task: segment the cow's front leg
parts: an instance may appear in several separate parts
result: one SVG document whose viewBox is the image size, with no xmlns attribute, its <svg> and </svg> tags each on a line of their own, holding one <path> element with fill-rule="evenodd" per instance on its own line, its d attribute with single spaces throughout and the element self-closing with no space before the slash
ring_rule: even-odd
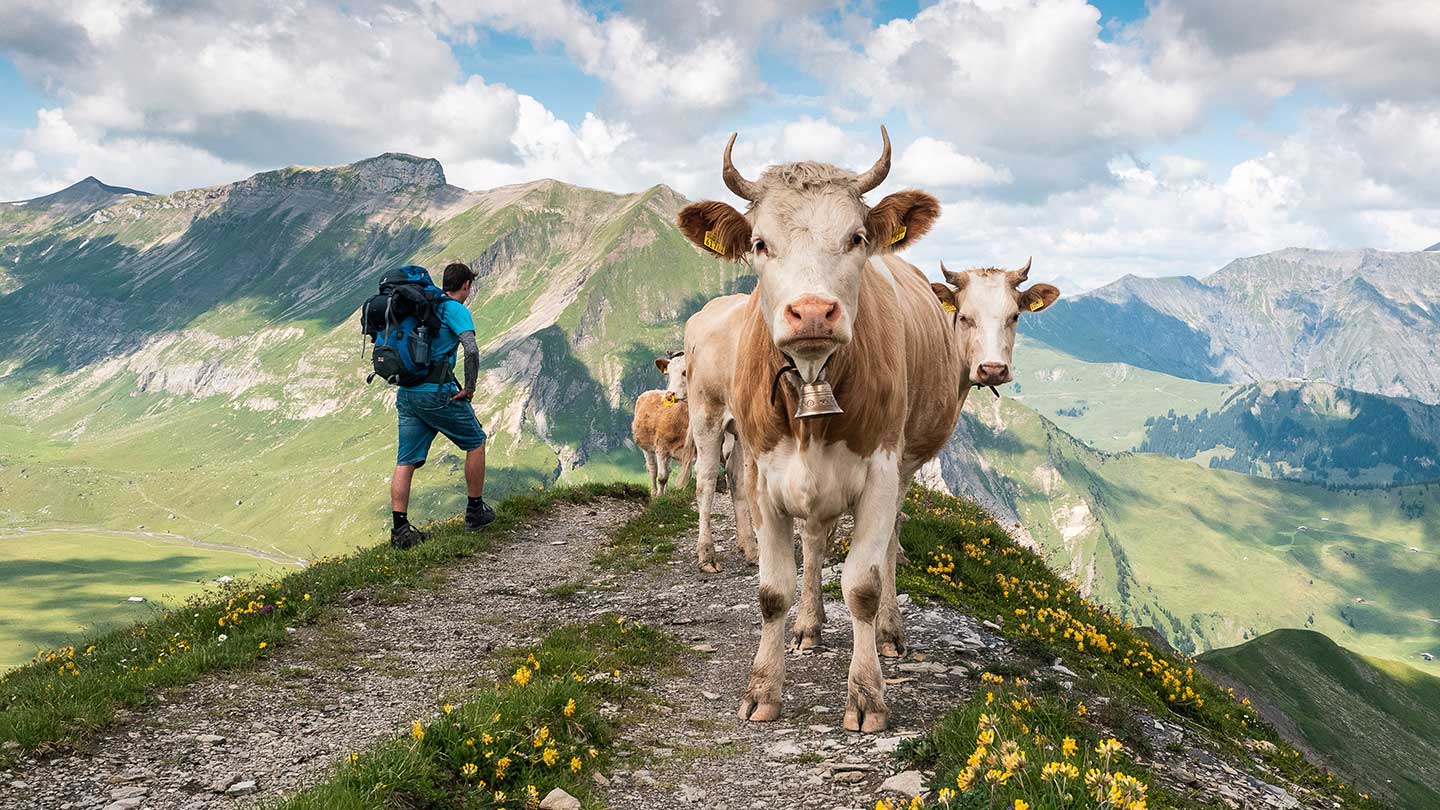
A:
<svg viewBox="0 0 1440 810">
<path fill-rule="evenodd" d="M 758 600 L 762 621 L 761 637 L 750 675 L 748 687 L 740 705 L 739 714 L 741 718 L 760 722 L 777 720 L 780 714 L 785 668 L 784 626 L 795 588 L 795 566 L 793 548 L 793 520 L 783 515 L 767 498 L 760 496 L 752 504 L 759 524 L 758 530 L 760 565 Z"/>
<path fill-rule="evenodd" d="M 903 620 L 898 607 L 896 576 L 902 522 L 898 509 L 893 531 L 886 552 L 886 572 L 882 579 L 882 596 L 876 624 L 877 640 L 877 647 L 879 655 L 889 658 L 902 658 L 907 650 Z"/>
<path fill-rule="evenodd" d="M 872 458 L 866 487 L 855 509 L 855 526 L 842 577 L 842 586 L 846 603 L 851 613 L 854 643 L 850 668 L 844 724 L 847 730 L 870 733 L 884 730 L 889 722 L 884 696 L 884 681 L 876 645 L 876 622 L 884 589 L 884 578 L 888 573 L 887 554 L 895 523 L 899 471 L 894 453 L 879 452 Z"/>
<path fill-rule="evenodd" d="M 797 650 L 810 649 L 818 645 L 825 619 L 821 586 L 821 570 L 824 566 L 826 545 L 838 519 L 825 521 L 806 520 L 802 528 L 802 548 L 803 558 L 800 608 L 792 634 L 791 648 Z"/>
</svg>

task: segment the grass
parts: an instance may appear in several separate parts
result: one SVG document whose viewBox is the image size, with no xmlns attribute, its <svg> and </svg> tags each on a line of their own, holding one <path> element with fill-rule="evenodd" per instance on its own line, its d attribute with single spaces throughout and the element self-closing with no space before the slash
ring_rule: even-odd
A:
<svg viewBox="0 0 1440 810">
<path fill-rule="evenodd" d="M 1131 715 L 1142 710 L 1201 732 L 1221 748 L 1243 756 L 1247 739 L 1265 741 L 1265 764 L 1292 780 L 1335 797 L 1344 807 L 1360 808 L 1374 806 L 1284 743 L 1274 729 L 1262 720 L 1248 699 L 1216 684 L 1196 670 L 1192 659 L 1150 643 L 1140 630 L 1080 595 L 1072 584 L 1054 573 L 1040 556 L 1018 545 L 975 504 L 917 488 L 907 495 L 902 541 L 910 562 L 899 571 L 899 586 L 910 593 L 943 601 L 994 623 L 1036 667 L 1062 657 L 1068 667 L 1084 675 L 1077 687 L 1083 692 L 1105 697 Z"/>
<path fill-rule="evenodd" d="M 651 500 L 647 509 L 641 516 L 623 526 L 599 552 L 594 562 L 600 568 L 615 571 L 637 571 L 668 563 L 672 559 L 676 547 L 675 540 L 696 529 L 698 525 L 698 515 L 694 509 L 694 488 L 673 490 L 660 497 Z"/>
<path fill-rule="evenodd" d="M 601 710 L 605 704 L 634 707 L 657 676 L 672 672 L 684 648 L 668 635 L 620 617 L 605 616 L 584 625 L 565 626 L 550 633 L 536 648 L 516 654 L 503 671 L 509 676 L 492 687 L 475 691 L 461 706 L 442 705 L 433 719 L 416 719 L 406 735 L 349 756 L 325 782 L 267 806 L 272 810 L 380 810 L 423 807 L 432 810 L 529 807 L 556 787 L 587 802 L 595 785 L 590 776 L 608 765 L 615 728 Z"/>
<path fill-rule="evenodd" d="M 524 522 L 560 502 L 585 503 L 601 497 L 640 498 L 644 490 L 629 484 L 591 485 L 537 491 L 511 496 L 497 506 L 497 521 L 482 535 L 463 531 L 458 518 L 435 525 L 431 541 L 402 552 L 383 544 L 345 556 L 319 560 L 306 568 L 273 581 L 237 581 L 148 620 L 39 654 L 33 662 L 0 676 L 0 740 L 17 742 L 22 750 L 41 751 L 72 746 L 111 721 L 119 709 L 144 706 L 155 689 L 190 682 L 206 672 L 246 666 L 287 643 L 286 627 L 312 622 L 354 590 L 367 587 L 403 598 L 403 590 L 421 585 L 435 569 L 485 549 Z"/>
<path fill-rule="evenodd" d="M 1294 729 L 1305 745 L 1350 778 L 1375 785 L 1377 791 L 1405 807 L 1440 807 L 1440 680 L 1396 662 L 1368 659 L 1342 648 L 1321 634 L 1302 630 L 1278 630 L 1234 648 L 1212 651 L 1199 657 L 1202 667 L 1255 692 L 1262 712 L 1269 716 L 1272 709 L 1284 716 L 1276 721 Z"/>
</svg>

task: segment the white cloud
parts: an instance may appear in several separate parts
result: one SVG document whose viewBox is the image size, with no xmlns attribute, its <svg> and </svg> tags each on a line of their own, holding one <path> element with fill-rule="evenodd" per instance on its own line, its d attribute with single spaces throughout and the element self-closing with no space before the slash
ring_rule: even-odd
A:
<svg viewBox="0 0 1440 810">
<path fill-rule="evenodd" d="M 896 162 L 895 173 L 902 182 L 918 185 L 931 185 L 945 188 L 1002 185 L 1013 182 L 1013 176 L 1008 169 L 991 165 L 977 158 L 959 152 L 950 143 L 926 136 L 921 136 L 912 141 L 904 150 Z"/>
</svg>

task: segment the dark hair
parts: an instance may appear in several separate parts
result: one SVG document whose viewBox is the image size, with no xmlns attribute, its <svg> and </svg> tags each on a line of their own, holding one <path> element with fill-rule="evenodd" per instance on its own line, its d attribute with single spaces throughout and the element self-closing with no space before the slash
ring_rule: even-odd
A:
<svg viewBox="0 0 1440 810">
<path fill-rule="evenodd" d="M 466 264 L 459 262 L 452 262 L 443 269 L 442 288 L 445 292 L 452 292 L 457 291 L 467 283 L 476 278 L 477 274 Z"/>
</svg>

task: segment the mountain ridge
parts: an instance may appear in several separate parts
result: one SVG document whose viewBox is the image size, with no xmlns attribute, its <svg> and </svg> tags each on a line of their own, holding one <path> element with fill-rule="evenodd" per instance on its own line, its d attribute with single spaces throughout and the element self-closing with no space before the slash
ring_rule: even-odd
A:
<svg viewBox="0 0 1440 810">
<path fill-rule="evenodd" d="M 1233 261 L 1203 279 L 1188 277 L 1143 278 L 1131 276 L 1058 303 L 1042 318 L 1022 320 L 1022 333 L 1086 361 L 1121 362 L 1185 378 L 1209 382 L 1245 382 L 1284 379 L 1321 380 L 1361 391 L 1440 402 L 1440 285 L 1440 252 L 1383 252 L 1371 249 L 1334 251 L 1290 248 Z"/>
</svg>

